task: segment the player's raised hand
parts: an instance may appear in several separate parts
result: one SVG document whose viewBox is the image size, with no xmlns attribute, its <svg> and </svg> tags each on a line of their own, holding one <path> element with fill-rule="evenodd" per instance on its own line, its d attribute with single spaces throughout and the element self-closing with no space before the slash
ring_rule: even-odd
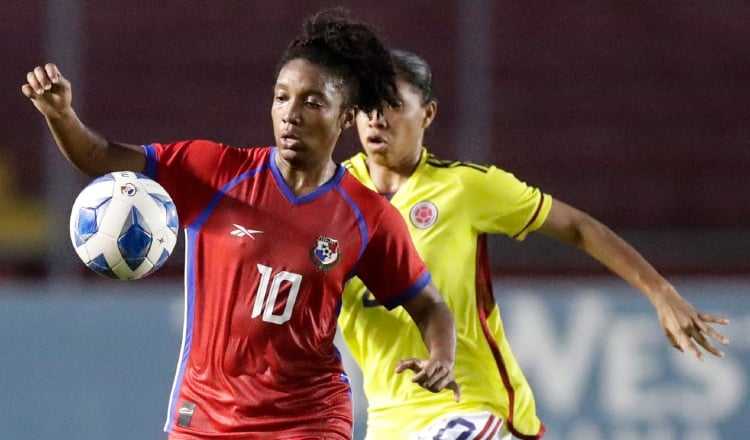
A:
<svg viewBox="0 0 750 440">
<path fill-rule="evenodd" d="M 699 360 L 703 360 L 703 355 L 698 345 L 702 347 L 707 351 L 718 357 L 723 357 L 724 353 L 713 345 L 709 339 L 710 338 L 726 346 L 730 340 L 714 329 L 710 324 L 730 324 L 727 318 L 699 312 L 675 291 L 671 289 L 667 294 L 660 296 L 654 304 L 661 324 L 665 334 L 674 347 L 681 351 L 690 350 Z"/>
<path fill-rule="evenodd" d="M 47 118 L 54 118 L 60 116 L 70 109 L 72 98 L 71 83 L 63 77 L 55 64 L 48 63 L 43 66 L 36 66 L 33 70 L 28 72 L 26 76 L 26 81 L 21 88 L 22 92 L 26 97 L 30 98 L 35 107 Z"/>
<path fill-rule="evenodd" d="M 435 359 L 422 359 L 410 358 L 399 361 L 395 369 L 395 373 L 399 374 L 408 369 L 414 371 L 415 373 L 411 381 L 434 393 L 440 392 L 444 389 L 452 390 L 454 394 L 454 399 L 456 402 L 460 401 L 460 388 L 453 376 L 452 369 L 450 363 L 446 363 Z"/>
</svg>

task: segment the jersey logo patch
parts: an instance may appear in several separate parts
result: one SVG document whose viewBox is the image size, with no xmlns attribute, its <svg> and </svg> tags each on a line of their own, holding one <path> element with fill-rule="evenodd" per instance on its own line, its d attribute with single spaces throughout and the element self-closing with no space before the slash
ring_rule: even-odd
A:
<svg viewBox="0 0 750 440">
<path fill-rule="evenodd" d="M 317 243 L 310 248 L 310 259 L 320 270 L 324 271 L 328 270 L 337 265 L 341 257 L 339 250 L 339 244 L 337 240 L 327 237 L 320 236 L 317 240 Z"/>
<path fill-rule="evenodd" d="M 236 228 L 230 232 L 231 235 L 239 237 L 248 237 L 255 240 L 254 234 L 262 234 L 264 231 L 249 229 L 244 227 L 238 224 L 232 224 Z"/>
<path fill-rule="evenodd" d="M 436 222 L 438 215 L 437 207 L 431 202 L 427 201 L 423 201 L 414 205 L 410 211 L 409 218 L 414 226 L 420 229 L 425 229 L 431 227 Z"/>
</svg>

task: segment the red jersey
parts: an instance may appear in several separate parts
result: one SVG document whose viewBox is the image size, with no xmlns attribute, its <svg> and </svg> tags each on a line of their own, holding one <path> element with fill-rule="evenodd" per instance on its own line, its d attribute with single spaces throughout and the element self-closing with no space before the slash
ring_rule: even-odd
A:
<svg viewBox="0 0 750 440">
<path fill-rule="evenodd" d="M 147 155 L 147 174 L 162 184 L 174 199 L 181 225 L 186 232 L 185 319 L 182 348 L 170 402 L 166 429 L 174 439 L 235 438 L 279 439 L 309 436 L 350 439 L 352 426 L 351 389 L 333 340 L 344 284 L 354 275 L 362 279 L 380 303 L 392 308 L 411 298 L 429 282 L 430 275 L 411 242 L 406 225 L 396 209 L 376 193 L 363 186 L 340 165 L 333 179 L 313 192 L 297 198 L 286 184 L 275 162 L 276 148 L 235 148 L 206 141 L 189 141 L 171 144 L 152 144 L 144 147 Z"/>
</svg>

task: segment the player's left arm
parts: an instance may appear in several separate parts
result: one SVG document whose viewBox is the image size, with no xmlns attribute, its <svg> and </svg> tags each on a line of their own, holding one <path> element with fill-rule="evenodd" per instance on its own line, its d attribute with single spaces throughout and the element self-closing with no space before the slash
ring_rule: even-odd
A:
<svg viewBox="0 0 750 440">
<path fill-rule="evenodd" d="M 698 311 L 678 293 L 676 289 L 634 248 L 609 228 L 589 215 L 569 205 L 554 199 L 548 216 L 538 231 L 552 238 L 578 247 L 618 275 L 644 294 L 655 308 L 664 333 L 674 347 L 683 352 L 688 349 L 699 359 L 703 360 L 703 355 L 696 343 L 715 356 L 721 357 L 725 354 L 710 342 L 709 337 L 724 345 L 730 341 L 709 324 L 729 324 L 728 319 Z"/>
<path fill-rule="evenodd" d="M 416 372 L 411 380 L 429 391 L 437 393 L 446 388 L 452 390 L 456 401 L 460 401 L 460 389 L 453 376 L 453 372 L 456 344 L 456 333 L 453 315 L 434 284 L 430 282 L 413 297 L 401 305 L 413 319 L 421 334 L 424 342 L 430 353 L 429 359 L 423 359 L 411 358 L 402 360 L 397 364 L 395 372 L 400 373 L 408 369 Z"/>
<path fill-rule="evenodd" d="M 377 300 L 389 310 L 400 305 L 405 309 L 415 323 L 429 352 L 429 359 L 412 358 L 401 360 L 396 367 L 396 374 L 409 369 L 415 372 L 411 381 L 433 392 L 438 392 L 446 388 L 453 390 L 455 399 L 460 399 L 459 388 L 453 377 L 456 343 L 456 330 L 453 315 L 437 288 L 430 280 L 430 275 L 424 262 L 420 257 L 409 234 L 405 221 L 395 207 L 383 199 L 378 198 L 376 202 L 381 203 L 382 210 L 378 212 L 377 221 L 372 227 L 369 241 L 357 266 L 357 275 L 375 296 Z M 370 199 L 373 194 L 365 189 Z M 389 273 L 391 277 L 384 277 L 383 273 Z"/>
</svg>

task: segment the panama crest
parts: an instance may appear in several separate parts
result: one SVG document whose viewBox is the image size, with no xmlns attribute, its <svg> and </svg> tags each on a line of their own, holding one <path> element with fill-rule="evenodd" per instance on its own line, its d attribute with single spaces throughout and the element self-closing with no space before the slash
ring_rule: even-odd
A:
<svg viewBox="0 0 750 440">
<path fill-rule="evenodd" d="M 319 269 L 325 271 L 335 266 L 340 260 L 341 255 L 339 251 L 339 244 L 337 240 L 327 237 L 320 236 L 317 240 L 317 243 L 310 248 L 310 259 Z"/>
</svg>

